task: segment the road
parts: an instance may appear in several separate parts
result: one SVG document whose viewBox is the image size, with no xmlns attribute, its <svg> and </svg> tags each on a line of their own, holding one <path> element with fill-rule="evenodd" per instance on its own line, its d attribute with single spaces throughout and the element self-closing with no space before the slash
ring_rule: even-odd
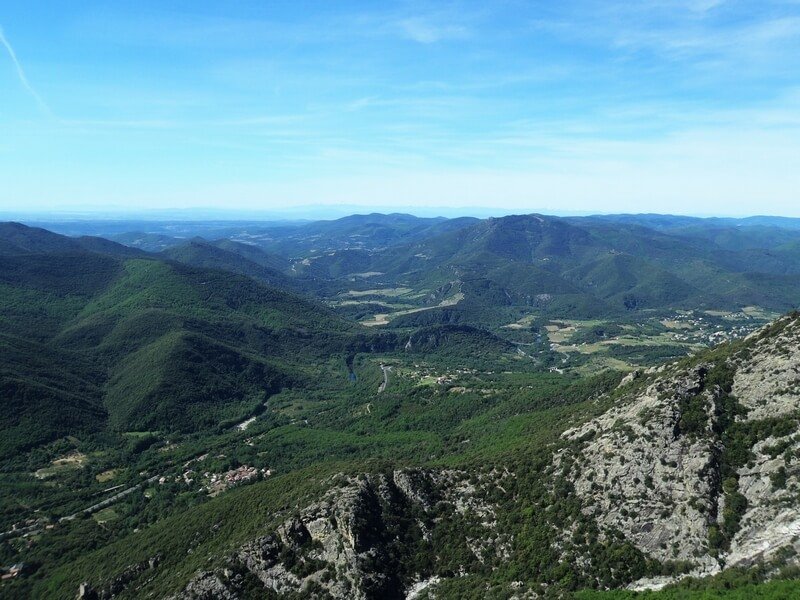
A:
<svg viewBox="0 0 800 600">
<path fill-rule="evenodd" d="M 82 514 L 91 514 L 114 503 L 147 484 L 151 483 L 160 477 L 160 475 L 155 475 L 138 484 L 121 491 L 100 502 L 90 506 L 77 512 L 59 519 L 59 523 L 65 522 L 73 520 Z M 29 526 L 0 533 L 0 539 L 16 537 L 22 536 L 26 534 L 37 532 L 43 528 L 46 523 L 37 523 Z"/>
<path fill-rule="evenodd" d="M 152 483 L 160 477 L 160 475 L 155 475 L 140 483 L 124 490 L 100 502 L 79 511 L 73 514 L 60 518 L 58 522 L 63 522 L 73 520 L 82 514 L 91 514 L 116 502 L 122 498 L 141 488 L 146 484 Z"/>
<path fill-rule="evenodd" d="M 378 393 L 382 393 L 386 388 L 388 384 L 388 374 L 390 370 L 391 372 L 392 366 L 379 365 L 383 373 L 383 381 L 380 385 L 378 389 Z"/>
</svg>

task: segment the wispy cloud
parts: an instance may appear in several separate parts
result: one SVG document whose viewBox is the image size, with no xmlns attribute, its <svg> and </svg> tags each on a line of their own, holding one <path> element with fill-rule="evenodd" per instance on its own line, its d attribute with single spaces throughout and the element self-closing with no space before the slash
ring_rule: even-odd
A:
<svg viewBox="0 0 800 600">
<path fill-rule="evenodd" d="M 7 52 L 15 67 L 20 81 L 23 86 L 35 100 L 40 110 L 49 117 L 53 118 L 53 113 L 47 104 L 33 87 L 30 83 L 21 64 L 18 59 L 14 50 L 4 33 L 2 27 L 0 27 L 0 43 L 6 48 Z"/>
<path fill-rule="evenodd" d="M 789 61 L 795 64 L 790 51 L 800 40 L 800 18 L 795 11 L 788 11 L 774 2 L 764 1 L 764 10 L 750 13 L 739 4 L 720 0 L 663 0 L 632 5 L 626 2 L 610 1 L 591 5 L 589 9 L 568 11 L 551 18 L 544 17 L 533 20 L 534 30 L 552 35 L 568 43 L 580 42 L 599 46 L 628 56 L 645 54 L 663 59 L 705 65 L 702 60 L 712 59 L 716 68 L 725 63 L 754 63 L 765 72 L 779 69 Z"/>
<path fill-rule="evenodd" d="M 467 28 L 461 25 L 451 24 L 442 24 L 436 23 L 428 19 L 420 17 L 414 17 L 398 20 L 397 25 L 405 37 L 413 41 L 423 44 L 430 44 L 444 40 L 461 39 L 467 37 L 468 32 Z"/>
<path fill-rule="evenodd" d="M 387 3 L 383 7 L 360 10 L 323 10 L 310 13 L 300 20 L 287 20 L 279 14 L 259 12 L 259 16 L 253 18 L 205 15 L 189 12 L 178 12 L 164 8 L 145 15 L 136 12 L 123 15 L 108 11 L 90 12 L 80 19 L 76 26 L 81 36 L 102 40 L 119 45 L 146 46 L 159 46 L 175 48 L 212 48 L 242 49 L 287 44 L 312 47 L 333 43 L 399 38 L 427 44 L 470 37 L 478 10 L 437 4 L 435 8 L 415 8 Z"/>
<path fill-rule="evenodd" d="M 691 10 L 698 12 L 707 12 L 717 8 L 724 4 L 725 4 L 726 0 L 692 0 L 690 6 Z"/>
<path fill-rule="evenodd" d="M 619 48 L 652 50 L 676 58 L 694 58 L 699 55 L 712 56 L 736 60 L 751 59 L 760 57 L 775 58 L 775 53 L 785 49 L 785 43 L 800 40 L 800 18 L 796 17 L 783 16 L 724 28 L 696 27 L 691 29 L 654 27 L 630 31 L 615 36 L 614 43 Z"/>
</svg>

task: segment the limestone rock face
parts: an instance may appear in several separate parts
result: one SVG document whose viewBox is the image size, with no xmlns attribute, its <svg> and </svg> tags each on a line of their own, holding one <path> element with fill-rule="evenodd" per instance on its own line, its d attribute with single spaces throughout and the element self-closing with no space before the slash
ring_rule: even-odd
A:
<svg viewBox="0 0 800 600">
<path fill-rule="evenodd" d="M 681 416 L 677 406 L 678 399 L 694 394 L 701 389 L 704 367 L 700 367 L 676 377 L 669 388 L 661 381 L 654 383 L 631 402 L 612 409 L 597 419 L 563 434 L 569 440 L 587 439 L 573 465 L 571 474 L 576 493 L 585 500 L 583 513 L 597 520 L 604 529 L 616 528 L 642 552 L 661 560 L 696 560 L 697 549 L 705 546 L 708 535 L 708 516 L 715 510 L 717 475 L 714 468 L 715 446 L 709 439 L 677 435 L 676 430 Z M 704 558 L 701 563 L 712 565 Z"/>
<path fill-rule="evenodd" d="M 751 346 L 746 357 L 739 362 L 731 392 L 748 411 L 740 420 L 757 427 L 760 422 L 778 424 L 770 430 L 773 435 L 757 442 L 751 449 L 751 460 L 738 470 L 739 490 L 746 498 L 748 509 L 741 521 L 741 527 L 732 541 L 726 560 L 726 565 L 743 567 L 758 563 L 776 560 L 782 555 L 791 559 L 800 553 L 800 433 L 797 423 L 800 413 L 800 319 L 785 317 L 770 327 L 751 335 Z"/>
<path fill-rule="evenodd" d="M 670 365 L 622 381 L 614 406 L 604 414 L 562 434 L 563 446 L 554 454 L 553 473 L 562 472 L 580 500 L 582 514 L 596 522 L 602 533 L 618 532 L 646 556 L 662 563 L 681 561 L 685 572 L 699 577 L 727 568 L 765 564 L 776 567 L 795 562 L 800 546 L 800 318 L 786 316 L 737 345 L 727 346 L 693 361 Z M 673 578 L 655 577 L 633 584 L 633 589 L 661 587 Z"/>
<path fill-rule="evenodd" d="M 205 572 L 200 574 L 188 584 L 183 597 L 195 600 L 232 600 L 236 597 L 229 592 L 225 584 L 215 573 Z"/>
<path fill-rule="evenodd" d="M 726 557 L 727 567 L 745 567 L 779 558 L 781 553 L 791 556 L 800 554 L 800 504 L 797 497 L 800 492 L 800 462 L 796 459 L 800 452 L 800 436 L 792 434 L 781 438 L 770 438 L 756 444 L 753 450 L 755 457 L 751 464 L 739 469 L 739 491 L 746 497 L 748 509 L 741 521 L 741 528 L 732 541 L 730 551 Z M 775 450 L 785 449 L 782 453 L 776 455 Z"/>
<path fill-rule="evenodd" d="M 778 332 L 771 335 L 765 335 L 765 330 L 750 335 L 752 344 L 748 358 L 743 360 L 736 373 L 732 393 L 748 410 L 747 419 L 755 420 L 792 414 L 800 408 L 800 319 L 783 318 L 772 327 L 784 326 Z"/>
<path fill-rule="evenodd" d="M 264 589 L 280 595 L 299 594 L 305 597 L 347 598 L 357 600 L 403 598 L 432 573 L 409 571 L 406 563 L 413 551 L 431 552 L 431 568 L 437 559 L 430 546 L 431 533 L 436 527 L 460 520 L 463 530 L 480 528 L 482 535 L 471 538 L 466 536 L 459 541 L 479 562 L 508 552 L 509 540 L 496 532 L 495 509 L 484 498 L 484 489 L 510 474 L 496 473 L 470 479 L 467 473 L 457 471 L 399 470 L 389 474 L 369 474 L 347 478 L 340 475 L 322 497 L 286 520 L 272 533 L 247 543 L 228 559 L 229 567 L 222 572 L 200 573 L 175 599 L 185 600 L 211 597 L 238 598 L 246 579 L 256 578 Z M 212 590 L 219 596 L 206 596 L 207 590 Z"/>
</svg>

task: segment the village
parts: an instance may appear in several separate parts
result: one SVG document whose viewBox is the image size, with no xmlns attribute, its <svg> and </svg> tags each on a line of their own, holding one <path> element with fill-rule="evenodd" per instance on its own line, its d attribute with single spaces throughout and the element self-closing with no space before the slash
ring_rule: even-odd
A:
<svg viewBox="0 0 800 600">
<path fill-rule="evenodd" d="M 265 468 L 259 468 L 243 465 L 236 468 L 217 473 L 208 471 L 198 472 L 193 469 L 187 469 L 181 474 L 174 477 L 174 482 L 183 483 L 188 486 L 198 483 L 200 484 L 199 490 L 207 492 L 209 496 L 215 496 L 230 488 L 272 476 L 272 470 Z M 159 485 L 165 485 L 169 480 L 168 476 L 163 476 L 158 479 Z"/>
</svg>

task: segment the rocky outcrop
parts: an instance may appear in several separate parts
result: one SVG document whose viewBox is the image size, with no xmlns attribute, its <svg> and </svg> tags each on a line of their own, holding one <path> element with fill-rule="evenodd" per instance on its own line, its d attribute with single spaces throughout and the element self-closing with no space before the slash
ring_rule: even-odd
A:
<svg viewBox="0 0 800 600">
<path fill-rule="evenodd" d="M 486 489 L 510 474 L 493 473 L 470 478 L 460 471 L 399 470 L 389 474 L 369 474 L 347 478 L 339 475 L 322 498 L 284 521 L 274 532 L 246 544 L 227 560 L 229 566 L 221 571 L 200 573 L 175 599 L 185 600 L 212 597 L 237 598 L 246 583 L 255 580 L 265 589 L 280 595 L 298 594 L 304 597 L 328 597 L 360 600 L 402 598 L 428 577 L 438 582 L 437 548 L 433 533 L 442 526 L 464 533 L 443 542 L 462 546 L 476 561 L 488 561 L 508 553 L 509 539 L 496 531 L 495 509 L 485 499 Z M 429 557 L 427 568 L 421 569 L 414 557 L 419 552 Z M 478 529 L 482 535 L 471 536 L 467 533 Z"/>
<path fill-rule="evenodd" d="M 196 600 L 233 600 L 237 597 L 229 591 L 228 584 L 221 579 L 217 574 L 209 572 L 203 572 L 193 579 L 187 586 L 185 592 L 186 597 Z"/>
<path fill-rule="evenodd" d="M 632 401 L 623 403 L 593 421 L 565 433 L 564 438 L 574 443 L 558 455 L 559 464 L 570 460 L 569 475 L 576 493 L 584 500 L 584 514 L 596 520 L 603 530 L 616 529 L 644 553 L 660 560 L 690 560 L 712 570 L 717 562 L 705 555 L 710 520 L 716 512 L 718 475 L 714 467 L 718 450 L 711 438 L 682 435 L 678 431 L 681 418 L 680 400 L 696 395 L 702 388 L 706 367 L 700 366 L 669 380 L 669 386 L 663 379 L 654 382 Z M 713 405 L 712 392 L 707 392 L 706 404 Z M 712 427 L 709 416 L 707 427 Z"/>
<path fill-rule="evenodd" d="M 797 501 L 800 490 L 800 436 L 793 434 L 779 438 L 771 437 L 756 444 L 753 450 L 754 457 L 750 463 L 738 471 L 739 489 L 746 499 L 748 509 L 741 520 L 741 527 L 732 541 L 725 563 L 730 567 L 745 567 L 778 559 L 794 559 L 800 552 L 800 508 Z"/>
<path fill-rule="evenodd" d="M 689 363 L 673 364 L 625 379 L 617 391 L 616 405 L 602 415 L 563 434 L 563 445 L 555 454 L 552 472 L 565 478 L 580 501 L 582 514 L 596 523 L 603 536 L 619 533 L 643 554 L 664 564 L 680 564 L 684 573 L 702 577 L 730 567 L 748 567 L 756 564 L 781 565 L 795 561 L 800 549 L 800 435 L 797 422 L 800 415 L 800 318 L 787 316 L 738 344 L 724 346 Z M 633 584 L 633 588 L 660 587 L 673 578 L 657 577 Z"/>
<path fill-rule="evenodd" d="M 143 575 L 147 575 L 157 569 L 161 561 L 161 555 L 156 555 L 145 561 L 130 565 L 121 572 L 112 580 L 97 590 L 88 582 L 81 583 L 78 590 L 77 598 L 88 600 L 109 600 L 117 596 L 128 589 L 133 582 L 140 579 Z"/>
<path fill-rule="evenodd" d="M 794 414 L 800 407 L 800 319 L 784 317 L 765 329 L 756 332 L 748 338 L 747 356 L 740 361 L 734 380 L 732 392 L 742 405 L 748 409 L 747 419 L 756 420 Z"/>
</svg>

